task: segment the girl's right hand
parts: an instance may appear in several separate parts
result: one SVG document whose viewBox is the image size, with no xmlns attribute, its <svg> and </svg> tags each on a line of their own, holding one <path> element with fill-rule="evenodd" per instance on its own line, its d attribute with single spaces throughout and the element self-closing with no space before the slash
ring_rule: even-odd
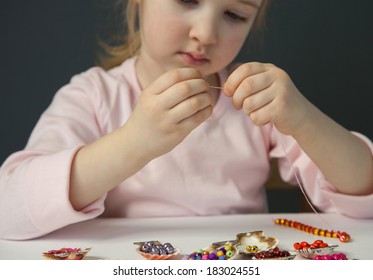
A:
<svg viewBox="0 0 373 280">
<path fill-rule="evenodd" d="M 166 153 L 170 151 L 180 143 L 194 129 L 211 116 L 212 112 L 212 100 L 209 91 L 209 85 L 203 78 L 199 71 L 191 68 L 182 68 L 169 71 L 158 78 L 145 89 L 140 96 L 133 112 L 124 127 L 129 130 L 131 138 L 135 140 L 134 146 L 144 156 L 150 160 Z"/>
</svg>

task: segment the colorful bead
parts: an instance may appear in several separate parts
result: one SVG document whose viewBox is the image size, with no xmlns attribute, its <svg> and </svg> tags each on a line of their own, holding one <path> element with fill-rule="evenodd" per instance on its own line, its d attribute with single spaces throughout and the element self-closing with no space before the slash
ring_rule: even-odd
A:
<svg viewBox="0 0 373 280">
<path fill-rule="evenodd" d="M 226 252 L 226 256 L 229 258 L 231 258 L 234 254 L 235 253 L 231 250 L 230 250 Z"/>
<path fill-rule="evenodd" d="M 231 251 L 232 249 L 231 245 L 228 244 L 224 246 L 224 249 L 227 251 Z"/>
<path fill-rule="evenodd" d="M 350 239 L 350 235 L 345 232 L 343 232 L 339 234 L 339 240 L 342 242 L 348 242 Z"/>
<path fill-rule="evenodd" d="M 298 229 L 307 232 L 311 234 L 317 235 L 325 237 L 330 237 L 337 238 L 342 242 L 349 242 L 351 238 L 349 234 L 345 232 L 336 231 L 338 232 L 336 232 L 323 229 L 316 228 L 294 221 L 283 219 L 275 219 L 274 222 L 277 225 L 282 225 Z"/>
<path fill-rule="evenodd" d="M 214 253 L 210 253 L 208 256 L 208 259 L 212 260 L 216 259 L 216 255 Z"/>
<path fill-rule="evenodd" d="M 226 245 L 212 251 L 208 251 L 206 250 L 200 249 L 190 254 L 184 258 L 182 259 L 191 260 L 225 260 L 229 259 L 233 257 L 235 252 L 231 245 Z M 231 250 L 226 250 L 229 249 Z"/>
<path fill-rule="evenodd" d="M 216 256 L 220 258 L 220 257 L 225 255 L 223 251 L 221 250 L 219 250 L 216 254 Z"/>
<path fill-rule="evenodd" d="M 250 253 L 257 253 L 259 250 L 258 246 L 254 245 L 253 246 L 249 245 L 247 246 L 246 247 L 246 251 Z"/>
</svg>

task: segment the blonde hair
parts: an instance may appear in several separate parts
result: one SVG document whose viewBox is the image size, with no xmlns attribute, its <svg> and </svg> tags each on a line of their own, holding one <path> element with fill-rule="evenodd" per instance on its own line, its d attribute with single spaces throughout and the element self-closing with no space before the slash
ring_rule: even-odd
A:
<svg viewBox="0 0 373 280">
<path fill-rule="evenodd" d="M 119 15 L 119 23 L 122 34 L 125 30 L 127 34 L 118 35 L 114 35 L 106 39 L 98 38 L 98 41 L 97 64 L 107 70 L 119 65 L 125 60 L 137 54 L 141 46 L 141 40 L 138 28 L 138 6 L 135 0 L 117 0 L 115 4 L 115 10 L 123 11 Z M 254 31 L 260 29 L 264 24 L 265 15 L 268 8 L 269 0 L 263 0 L 255 20 L 253 27 Z"/>
</svg>

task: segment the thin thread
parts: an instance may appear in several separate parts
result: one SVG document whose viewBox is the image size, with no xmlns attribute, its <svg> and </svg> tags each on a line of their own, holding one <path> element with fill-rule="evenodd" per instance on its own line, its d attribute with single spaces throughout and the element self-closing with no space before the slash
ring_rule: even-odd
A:
<svg viewBox="0 0 373 280">
<path fill-rule="evenodd" d="M 289 155 L 281 138 L 279 134 L 275 128 L 273 128 L 274 133 L 275 133 L 282 148 L 285 154 L 285 155 L 289 162 L 291 167 L 291 170 L 295 177 L 299 187 L 300 187 L 301 191 L 303 194 L 307 202 L 311 208 L 315 213 L 328 227 L 333 228 L 317 211 L 312 204 L 309 199 L 301 182 L 293 165 L 290 161 Z"/>
<path fill-rule="evenodd" d="M 317 211 L 312 204 L 309 199 L 302 184 L 292 163 L 290 162 L 289 155 L 281 138 L 279 132 L 275 129 L 273 129 L 274 133 L 275 133 L 284 152 L 286 157 L 288 160 L 290 164 L 291 170 L 294 175 L 300 189 L 307 202 L 316 215 L 325 223 L 328 227 L 333 228 Z M 213 89 L 216 89 L 223 90 L 223 87 L 218 86 L 214 86 L 210 85 L 209 87 Z"/>
</svg>

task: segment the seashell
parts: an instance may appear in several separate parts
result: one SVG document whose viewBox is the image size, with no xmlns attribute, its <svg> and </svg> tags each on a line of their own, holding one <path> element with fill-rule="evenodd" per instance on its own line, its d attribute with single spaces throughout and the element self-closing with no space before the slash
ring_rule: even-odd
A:
<svg viewBox="0 0 373 280">
<path fill-rule="evenodd" d="M 301 249 L 296 251 L 302 256 L 306 258 L 311 259 L 317 256 L 318 255 L 325 255 L 333 253 L 334 249 L 338 247 L 338 245 L 330 245 L 327 247 L 319 248 L 315 248 Z"/>
<path fill-rule="evenodd" d="M 135 242 L 133 243 L 139 247 L 136 248 L 136 252 L 140 254 L 142 257 L 148 260 L 166 260 L 181 254 L 181 250 L 172 246 L 173 250 L 173 253 L 164 254 L 150 253 L 141 251 L 140 248 L 145 244 L 150 242 L 148 241 L 146 242 Z M 149 241 L 151 242 L 155 245 L 163 245 L 161 242 L 157 241 Z"/>
<path fill-rule="evenodd" d="M 264 235 L 263 231 L 255 231 L 253 232 L 241 233 L 237 234 L 235 243 L 236 243 L 237 248 L 241 254 L 251 254 L 254 252 L 248 252 L 247 249 L 248 246 L 252 246 L 250 247 L 256 246 L 256 252 L 267 251 L 274 248 L 278 245 L 279 241 L 277 238 Z"/>
<path fill-rule="evenodd" d="M 139 248 L 137 248 L 136 251 L 144 258 L 148 260 L 166 260 L 176 256 L 180 254 L 181 254 L 181 250 L 177 248 L 175 248 L 175 252 L 173 254 L 161 255 L 157 254 L 153 254 L 141 252 Z"/>
<path fill-rule="evenodd" d="M 203 249 L 203 250 L 208 252 L 211 253 L 215 250 L 217 250 L 227 245 L 229 245 L 232 247 L 233 255 L 227 260 L 231 260 L 238 259 L 240 253 L 237 247 L 236 241 L 232 240 L 230 241 L 225 241 L 215 242 L 213 243 L 209 246 Z"/>
<path fill-rule="evenodd" d="M 43 256 L 48 259 L 55 260 L 80 260 L 84 258 L 88 253 L 91 249 L 92 248 L 79 249 L 81 248 L 63 248 L 56 250 L 52 250 L 45 252 L 43 252 Z"/>
</svg>

